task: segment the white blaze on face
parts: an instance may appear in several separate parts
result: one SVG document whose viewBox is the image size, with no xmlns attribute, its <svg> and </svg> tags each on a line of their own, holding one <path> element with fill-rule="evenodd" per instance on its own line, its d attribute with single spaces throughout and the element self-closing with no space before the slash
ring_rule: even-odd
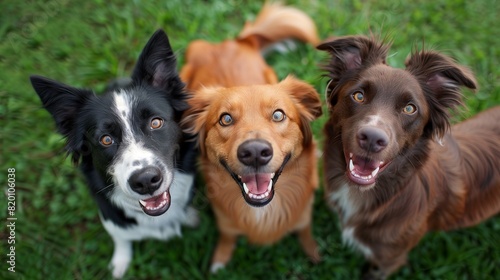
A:
<svg viewBox="0 0 500 280">
<path fill-rule="evenodd" d="M 128 183 L 128 180 L 133 172 L 149 165 L 157 164 L 162 161 L 157 158 L 152 150 L 145 148 L 139 139 L 144 135 L 134 135 L 134 131 L 132 128 L 132 120 L 134 103 L 135 101 L 133 96 L 122 90 L 114 94 L 114 106 L 113 110 L 120 121 L 120 125 L 122 132 L 122 138 L 119 150 L 110 170 L 112 176 L 115 184 L 121 191 L 128 195 L 139 195 L 132 191 Z M 173 177 L 171 170 L 167 170 L 166 165 L 156 166 L 162 170 L 164 183 L 157 192 L 159 193 L 164 192 L 171 182 Z"/>
<path fill-rule="evenodd" d="M 367 126 L 376 126 L 382 123 L 382 117 L 379 115 L 370 115 L 372 116 L 367 116 L 368 121 L 364 124 Z"/>
</svg>

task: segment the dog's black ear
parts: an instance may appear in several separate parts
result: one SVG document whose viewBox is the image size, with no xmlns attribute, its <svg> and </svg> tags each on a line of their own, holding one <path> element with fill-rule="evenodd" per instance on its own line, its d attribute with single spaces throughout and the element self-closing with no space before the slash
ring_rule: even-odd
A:
<svg viewBox="0 0 500 280">
<path fill-rule="evenodd" d="M 406 61 L 406 70 L 416 76 L 424 91 L 430 108 L 430 121 L 426 128 L 425 132 L 442 140 L 442 138 L 450 126 L 450 122 L 449 109 L 455 109 L 463 104 L 460 88 L 462 86 L 475 90 L 477 86 L 475 78 L 471 71 L 467 68 L 457 64 L 452 58 L 434 51 L 419 51 L 412 54 Z"/>
<path fill-rule="evenodd" d="M 327 72 L 326 76 L 330 78 L 326 91 L 328 106 L 334 106 L 336 102 L 336 89 L 340 82 L 344 78 L 352 78 L 361 69 L 378 63 L 385 64 L 389 45 L 385 45 L 373 38 L 369 38 L 364 36 L 347 36 L 337 38 L 321 44 L 317 46 L 317 49 L 330 52 L 331 57 L 322 68 Z"/>
<path fill-rule="evenodd" d="M 41 76 L 32 75 L 30 78 L 31 84 L 39 96 L 45 109 L 53 116 L 58 130 L 67 140 L 67 147 L 68 153 L 72 155 L 74 163 L 77 163 L 80 157 L 80 152 L 84 143 L 83 133 L 77 133 L 77 127 L 76 120 L 81 109 L 90 99 L 94 97 L 94 93 L 89 90 L 75 88 Z"/>
<path fill-rule="evenodd" d="M 163 30 L 159 29 L 151 37 L 142 51 L 132 74 L 132 80 L 136 83 L 145 83 L 151 86 L 163 89 L 170 95 L 172 104 L 175 110 L 179 112 L 182 112 L 187 109 L 186 97 L 184 93 L 184 84 L 179 78 L 176 67 L 177 66 L 176 59 L 171 47 L 167 35 Z"/>
</svg>

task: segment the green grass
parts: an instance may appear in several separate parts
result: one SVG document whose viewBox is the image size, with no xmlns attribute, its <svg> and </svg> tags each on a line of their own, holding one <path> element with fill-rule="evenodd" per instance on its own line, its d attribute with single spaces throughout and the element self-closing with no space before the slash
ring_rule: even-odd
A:
<svg viewBox="0 0 500 280">
<path fill-rule="evenodd" d="M 0 5 L 0 117 L 2 147 L 0 180 L 4 191 L 8 167 L 16 168 L 17 189 L 16 230 L 16 274 L 8 273 L 5 259 L 8 246 L 3 241 L 0 278 L 37 279 L 92 279 L 111 278 L 107 268 L 112 252 L 112 241 L 99 222 L 96 208 L 79 173 L 64 156 L 64 141 L 55 131 L 53 122 L 29 84 L 28 75 L 37 73 L 74 85 L 101 90 L 110 79 L 129 74 L 142 47 L 157 28 L 165 28 L 182 65 L 185 48 L 191 40 L 200 38 L 217 41 L 236 36 L 246 20 L 252 20 L 262 5 L 257 1 L 206 1 L 184 0 L 150 1 L 105 1 L 34 0 L 30 1 L 3 1 Z M 466 91 L 469 110 L 463 118 L 500 103 L 500 39 L 498 29 L 499 2 L 494 0 L 474 1 L 457 0 L 417 1 L 376 1 L 372 0 L 287 1 L 311 15 L 317 24 L 321 38 L 341 35 L 379 33 L 394 40 L 388 63 L 401 68 L 412 47 L 425 45 L 452 55 L 476 73 L 480 88 L 476 95 Z M 214 219 L 203 193 L 204 186 L 200 186 L 194 205 L 202 212 L 200 228 L 184 230 L 184 237 L 165 242 L 149 240 L 134 244 L 135 255 L 125 279 L 354 279 L 360 276 L 359 268 L 363 265 L 362 257 L 342 245 L 336 216 L 325 207 L 320 189 L 314 208 L 314 233 L 321 248 L 323 263 L 310 265 L 293 235 L 272 246 L 260 247 L 249 244 L 244 238 L 240 239 L 232 260 L 225 270 L 215 276 L 208 275 L 211 256 L 217 237 Z M 450 232 L 429 233 L 410 254 L 410 264 L 394 275 L 393 279 L 496 279 L 500 273 L 500 216 L 476 227 Z M 291 73 L 311 83 L 322 93 L 325 82 L 318 67 L 327 56 L 310 46 L 300 45 L 297 49 L 285 54 L 273 53 L 267 59 L 281 78 Z M 313 125 L 317 139 L 322 139 L 321 128 L 326 118 L 324 116 Z M 0 219 L 6 222 L 6 198 L 2 196 Z M 1 230 L 0 239 L 6 241 L 7 231 Z"/>
</svg>

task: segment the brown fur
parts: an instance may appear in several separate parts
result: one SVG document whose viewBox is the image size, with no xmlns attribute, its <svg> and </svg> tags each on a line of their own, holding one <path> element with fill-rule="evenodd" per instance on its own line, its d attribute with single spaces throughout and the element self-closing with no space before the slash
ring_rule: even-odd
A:
<svg viewBox="0 0 500 280">
<path fill-rule="evenodd" d="M 262 244 L 274 243 L 290 232 L 298 231 L 300 241 L 306 254 L 315 262 L 320 258 L 311 231 L 311 221 L 314 192 L 318 185 L 315 149 L 309 122 L 321 115 L 321 103 L 317 93 L 312 86 L 290 77 L 278 84 L 272 85 L 260 85 L 226 88 L 209 88 L 200 90 L 188 101 L 191 106 L 184 121 L 190 133 L 199 133 L 199 144 L 202 151 L 201 165 L 207 186 L 207 194 L 216 215 L 220 236 L 212 261 L 212 272 L 230 260 L 237 236 L 244 235 L 253 243 Z M 241 189 L 221 163 L 222 160 L 237 174 L 243 174 L 249 168 L 240 162 L 237 153 L 238 147 L 250 138 L 268 141 L 272 145 L 273 156 L 270 162 L 258 168 L 272 172 L 279 169 L 287 155 L 291 155 L 274 187 L 274 198 L 264 207 L 253 207 L 244 201 Z M 218 121 L 223 112 L 233 116 L 234 124 L 223 127 Z M 286 116 L 282 122 L 275 122 L 270 118 L 275 110 L 282 110 Z"/>
<path fill-rule="evenodd" d="M 309 122 L 321 115 L 321 103 L 314 88 L 291 77 L 278 84 L 277 75 L 262 57 L 261 51 L 273 44 L 289 38 L 296 39 L 316 45 L 318 39 L 315 26 L 312 20 L 300 10 L 278 4 L 266 4 L 253 23 L 247 23 L 238 38 L 217 43 L 212 43 L 201 40 L 194 41 L 188 47 L 186 53 L 186 64 L 182 69 L 180 75 L 194 94 L 189 101 L 191 108 L 185 115 L 184 124 L 188 132 L 197 134 L 201 152 L 201 165 L 207 186 L 207 194 L 216 215 L 220 236 L 212 261 L 212 272 L 223 266 L 230 260 L 237 236 L 244 235 L 252 242 L 259 244 L 272 244 L 288 233 L 297 231 L 304 250 L 313 261 L 319 260 L 316 243 L 311 234 L 311 215 L 314 192 L 318 184 L 315 147 Z M 274 187 L 275 193 L 270 203 L 262 207 L 253 207 L 246 203 L 239 185 L 222 165 L 221 159 L 233 170 L 244 173 L 247 168 L 237 158 L 237 150 L 241 143 L 250 139 L 266 140 L 271 143 L 274 153 L 271 161 L 262 169 L 277 170 L 287 155 L 292 155 Z M 235 120 L 234 125 L 223 127 L 218 123 L 222 113 L 230 113 Z M 272 113 L 278 109 L 284 110 L 286 120 L 278 123 L 271 121 Z"/>
<path fill-rule="evenodd" d="M 348 36 L 322 44 L 317 48 L 330 52 L 332 58 L 325 67 L 331 80 L 328 87 L 327 98 L 330 114 L 329 120 L 325 126 L 324 165 L 327 202 L 338 212 L 342 227 L 344 240 L 360 250 L 374 267 L 367 276 L 374 278 L 385 278 L 406 262 L 407 254 L 429 230 L 447 230 L 475 225 L 500 211 L 500 122 L 500 107 L 493 108 L 459 124 L 450 127 L 448 111 L 462 104 L 460 86 L 476 89 L 476 82 L 469 70 L 455 63 L 452 59 L 434 51 L 421 51 L 413 53 L 406 62 L 406 69 L 395 69 L 385 64 L 388 46 L 362 36 Z M 354 173 L 360 174 L 369 171 L 381 161 L 380 170 L 372 184 L 369 178 L 364 185 L 354 179 L 348 164 L 353 153 Z M 367 129 L 375 133 L 368 137 L 369 146 L 363 132 Z M 415 105 L 416 112 L 409 114 L 404 113 L 403 108 L 412 109 Z"/>
<path fill-rule="evenodd" d="M 277 83 L 278 79 L 273 69 L 267 65 L 261 54 L 262 50 L 272 44 L 290 38 L 296 39 L 316 45 L 318 40 L 315 24 L 307 15 L 297 9 L 276 4 L 266 4 L 253 23 L 247 22 L 239 37 L 233 40 L 226 40 L 220 43 L 212 43 L 202 40 L 196 40 L 189 44 L 185 55 L 186 63 L 180 73 L 181 79 L 187 83 L 188 90 L 196 90 L 202 87 L 211 86 L 231 87 L 236 86 L 262 84 L 272 84 Z"/>
</svg>

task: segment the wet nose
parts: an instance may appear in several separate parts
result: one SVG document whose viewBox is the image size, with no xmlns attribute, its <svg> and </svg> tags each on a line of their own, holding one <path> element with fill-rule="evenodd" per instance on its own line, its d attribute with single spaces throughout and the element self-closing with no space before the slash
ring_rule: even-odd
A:
<svg viewBox="0 0 500 280">
<path fill-rule="evenodd" d="M 387 134 L 381 129 L 374 127 L 364 127 L 358 130 L 357 136 L 357 140 L 360 147 L 366 151 L 369 152 L 377 153 L 381 151 L 386 148 L 389 143 L 389 138 Z"/>
<path fill-rule="evenodd" d="M 156 167 L 152 166 L 148 166 L 133 172 L 129 178 L 128 182 L 132 190 L 140 194 L 152 194 L 160 187 L 163 180 L 162 174 L 160 169 Z"/>
<path fill-rule="evenodd" d="M 273 155 L 273 151 L 272 146 L 268 141 L 262 140 L 247 140 L 238 147 L 237 154 L 239 161 L 245 165 L 250 166 L 261 166 L 266 164 L 272 159 Z"/>
</svg>

